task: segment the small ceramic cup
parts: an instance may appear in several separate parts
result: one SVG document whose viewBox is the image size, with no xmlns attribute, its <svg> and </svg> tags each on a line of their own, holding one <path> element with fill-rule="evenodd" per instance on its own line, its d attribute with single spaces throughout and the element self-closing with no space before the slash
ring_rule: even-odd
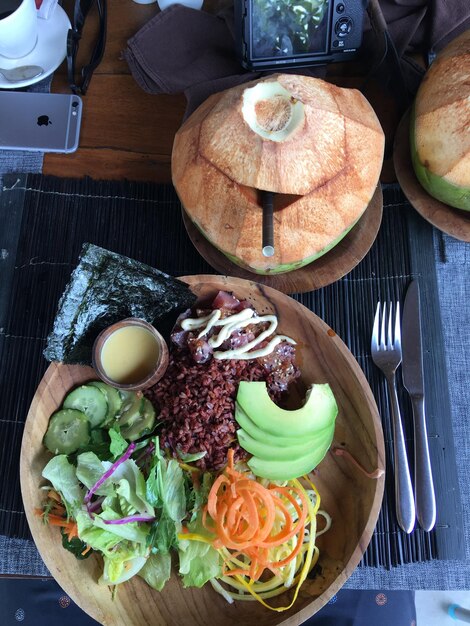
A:
<svg viewBox="0 0 470 626">
<path fill-rule="evenodd" d="M 122 390 L 135 391 L 147 389 L 157 383 L 164 374 L 168 366 L 169 358 L 168 348 L 165 340 L 159 332 L 149 323 L 139 318 L 127 318 L 104 329 L 98 336 L 93 344 L 92 359 L 93 367 L 101 380 L 110 385 Z"/>
<path fill-rule="evenodd" d="M 38 18 L 35 0 L 3 0 L 0 4 L 0 55 L 10 59 L 19 59 L 29 54 L 36 46 L 38 34 Z"/>
</svg>

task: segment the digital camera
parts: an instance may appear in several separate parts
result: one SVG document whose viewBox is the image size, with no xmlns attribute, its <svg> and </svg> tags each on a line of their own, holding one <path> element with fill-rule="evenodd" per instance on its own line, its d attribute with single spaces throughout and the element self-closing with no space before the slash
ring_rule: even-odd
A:
<svg viewBox="0 0 470 626">
<path fill-rule="evenodd" d="M 350 60 L 355 57 L 361 44 L 364 16 L 367 0 L 234 0 L 236 44 L 238 57 L 246 69 L 258 71 L 323 64 L 330 62 Z"/>
</svg>

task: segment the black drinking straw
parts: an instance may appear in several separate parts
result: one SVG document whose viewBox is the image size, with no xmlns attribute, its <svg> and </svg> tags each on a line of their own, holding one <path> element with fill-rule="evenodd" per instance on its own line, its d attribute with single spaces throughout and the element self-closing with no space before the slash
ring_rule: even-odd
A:
<svg viewBox="0 0 470 626">
<path fill-rule="evenodd" d="M 273 256 L 274 252 L 274 235 L 273 228 L 274 230 L 273 213 L 273 205 L 274 193 L 270 191 L 262 191 L 262 205 L 263 209 L 262 232 L 262 254 L 267 257 Z"/>
</svg>

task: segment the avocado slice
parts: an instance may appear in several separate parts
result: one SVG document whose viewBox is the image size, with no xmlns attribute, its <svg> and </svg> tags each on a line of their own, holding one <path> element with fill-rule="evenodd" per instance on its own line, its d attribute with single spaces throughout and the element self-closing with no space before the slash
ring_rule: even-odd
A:
<svg viewBox="0 0 470 626">
<path fill-rule="evenodd" d="M 291 436 L 282 436 L 274 435 L 265 431 L 260 428 L 250 419 L 246 413 L 237 402 L 235 406 L 235 418 L 240 427 L 252 438 L 274 447 L 287 447 L 300 444 L 305 441 L 305 436 L 300 436 L 295 437 Z"/>
<path fill-rule="evenodd" d="M 280 437 L 303 437 L 324 429 L 334 423 L 338 410 L 332 390 L 328 384 L 313 384 L 307 391 L 305 404 L 297 410 L 286 410 L 281 408 L 273 402 L 268 394 L 265 382 L 241 381 L 239 386 L 236 400 L 251 420 L 262 430 Z"/>
<path fill-rule="evenodd" d="M 334 425 L 318 433 L 314 433 L 310 438 L 304 438 L 302 442 L 292 445 L 279 447 L 255 439 L 242 429 L 237 430 L 238 441 L 241 447 L 251 454 L 260 459 L 264 459 L 270 461 L 280 460 L 293 461 L 308 455 L 318 449 L 330 445 L 334 431 Z"/>
<path fill-rule="evenodd" d="M 299 477 L 309 473 L 320 463 L 326 454 L 331 444 L 333 437 L 334 429 L 331 429 L 330 437 L 324 440 L 323 445 L 314 449 L 306 455 L 293 460 L 270 460 L 264 459 L 254 456 L 248 460 L 247 464 L 256 476 L 273 480 L 284 481 Z"/>
</svg>

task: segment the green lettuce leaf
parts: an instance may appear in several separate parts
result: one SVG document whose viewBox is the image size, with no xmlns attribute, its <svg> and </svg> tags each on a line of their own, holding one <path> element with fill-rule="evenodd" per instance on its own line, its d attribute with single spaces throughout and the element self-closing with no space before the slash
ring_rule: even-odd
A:
<svg viewBox="0 0 470 626">
<path fill-rule="evenodd" d="M 168 552 L 172 547 L 176 547 L 178 545 L 177 534 L 181 529 L 181 524 L 176 525 L 174 521 L 170 519 L 164 510 L 159 520 L 152 525 L 147 541 L 147 545 L 151 548 L 155 548 L 160 552 Z"/>
<path fill-rule="evenodd" d="M 133 547 L 128 549 L 130 556 L 142 556 L 148 552 L 146 541 L 149 528 L 147 524 L 142 524 L 135 522 L 124 524 L 106 524 L 104 520 L 115 519 L 119 519 L 121 515 L 109 509 L 105 509 L 100 515 L 94 515 L 92 519 L 86 511 L 80 511 L 77 515 L 78 534 L 81 540 L 91 546 L 94 550 L 98 550 L 110 558 L 115 556 L 117 547 L 121 548 L 131 543 Z"/>
<path fill-rule="evenodd" d="M 177 454 L 180 459 L 184 462 L 186 463 L 190 463 L 199 460 L 205 456 L 206 456 L 207 452 L 206 450 L 197 452 L 198 453 L 184 453 L 179 450 L 177 450 Z"/>
<path fill-rule="evenodd" d="M 187 481 L 187 492 L 186 496 L 187 502 L 187 509 L 191 514 L 190 523 L 194 522 L 203 505 L 207 502 L 209 493 L 213 483 L 213 476 L 206 472 L 202 476 L 199 487 L 195 489 L 190 481 Z"/>
<path fill-rule="evenodd" d="M 122 583 L 128 580 L 139 572 L 145 565 L 147 558 L 145 555 L 136 554 L 135 550 L 124 548 L 116 552 L 111 556 L 105 556 L 103 573 L 99 581 L 100 584 L 114 585 Z"/>
<path fill-rule="evenodd" d="M 50 460 L 43 470 L 42 475 L 45 479 L 49 481 L 55 490 L 60 494 L 65 505 L 68 517 L 75 518 L 77 512 L 82 506 L 85 494 L 84 490 L 80 485 L 76 475 L 75 468 L 67 459 L 67 455 L 57 455 Z"/>
<path fill-rule="evenodd" d="M 157 452 L 154 458 L 154 463 L 146 483 L 146 496 L 148 501 L 157 508 L 163 509 L 169 518 L 177 523 L 182 521 L 186 514 L 186 503 L 185 486 L 183 472 L 178 462 L 174 459 L 167 461 Z"/>
<path fill-rule="evenodd" d="M 110 479 L 117 484 L 116 491 L 120 497 L 126 499 L 134 509 L 140 513 L 147 513 L 154 516 L 154 509 L 151 503 L 147 498 L 146 491 L 146 482 L 144 477 L 137 465 L 131 458 L 120 465 Z"/>
<path fill-rule="evenodd" d="M 76 517 L 79 538 L 89 545 L 95 550 L 100 551 L 105 555 L 112 555 L 115 548 L 122 540 L 122 537 L 111 532 L 108 528 L 104 529 L 94 523 L 95 518 L 91 519 L 88 513 L 84 511 L 80 511 Z"/>
<path fill-rule="evenodd" d="M 211 578 L 218 577 L 222 574 L 222 569 L 221 558 L 217 550 L 207 543 L 193 540 L 190 541 L 184 540 L 179 542 L 178 555 L 179 553 L 179 572 L 182 576 L 183 584 L 186 587 L 194 586 L 201 587 Z"/>
<path fill-rule="evenodd" d="M 163 493 L 164 509 L 170 518 L 175 522 L 181 522 L 184 518 L 186 514 L 186 499 L 185 494 L 183 472 L 177 461 L 173 459 L 168 462 L 166 470 L 165 484 Z"/>
<path fill-rule="evenodd" d="M 106 524 L 105 520 L 117 520 L 122 517 L 121 513 L 118 513 L 111 509 L 105 509 L 98 515 L 94 515 L 93 520 L 93 524 L 98 527 L 117 536 L 139 544 L 146 545 L 146 539 L 149 531 L 149 527 L 147 523 L 131 522 L 120 524 Z"/>
<path fill-rule="evenodd" d="M 222 575 L 222 559 L 218 551 L 209 543 L 202 541 L 180 539 L 178 543 L 179 567 L 179 572 L 182 576 L 184 586 L 188 587 L 192 586 L 201 587 L 210 579 Z M 188 529 L 190 533 L 194 533 L 209 538 L 209 534 L 202 524 L 202 519 L 200 514 L 194 521 L 188 524 Z"/>
<path fill-rule="evenodd" d="M 111 467 L 112 463 L 105 461 L 101 461 L 94 452 L 86 452 L 78 455 L 77 460 L 76 477 L 89 489 L 94 486 L 104 473 Z M 100 496 L 112 495 L 114 491 L 113 485 L 109 479 L 94 493 Z"/>
<path fill-rule="evenodd" d="M 171 575 L 171 555 L 168 553 L 157 552 L 156 554 L 151 554 L 138 574 L 140 576 L 147 582 L 147 584 L 158 591 L 162 590 L 165 584 L 169 579 Z"/>
<path fill-rule="evenodd" d="M 167 460 L 161 454 L 158 443 L 158 438 L 155 442 L 155 451 L 149 476 L 146 483 L 146 497 L 159 513 L 158 520 L 152 525 L 147 544 L 150 548 L 156 548 L 159 552 L 166 553 L 173 547 L 177 546 L 177 535 L 181 530 L 181 522 L 186 515 L 186 490 L 184 474 L 178 462 L 174 459 Z"/>
<path fill-rule="evenodd" d="M 123 455 L 127 448 L 129 444 L 115 427 L 109 429 L 108 433 L 111 441 L 110 446 L 110 451 L 114 459 L 116 459 Z"/>
<path fill-rule="evenodd" d="M 154 515 L 154 509 L 146 499 L 146 487 L 145 478 L 136 464 L 132 459 L 128 459 L 118 467 L 114 473 L 95 491 L 96 495 L 103 496 L 119 496 L 121 517 L 130 515 L 136 512 Z M 87 452 L 77 456 L 77 477 L 89 490 L 112 465 L 109 461 L 102 461 L 92 452 Z M 107 504 L 112 508 L 118 509 L 115 504 Z"/>
</svg>

